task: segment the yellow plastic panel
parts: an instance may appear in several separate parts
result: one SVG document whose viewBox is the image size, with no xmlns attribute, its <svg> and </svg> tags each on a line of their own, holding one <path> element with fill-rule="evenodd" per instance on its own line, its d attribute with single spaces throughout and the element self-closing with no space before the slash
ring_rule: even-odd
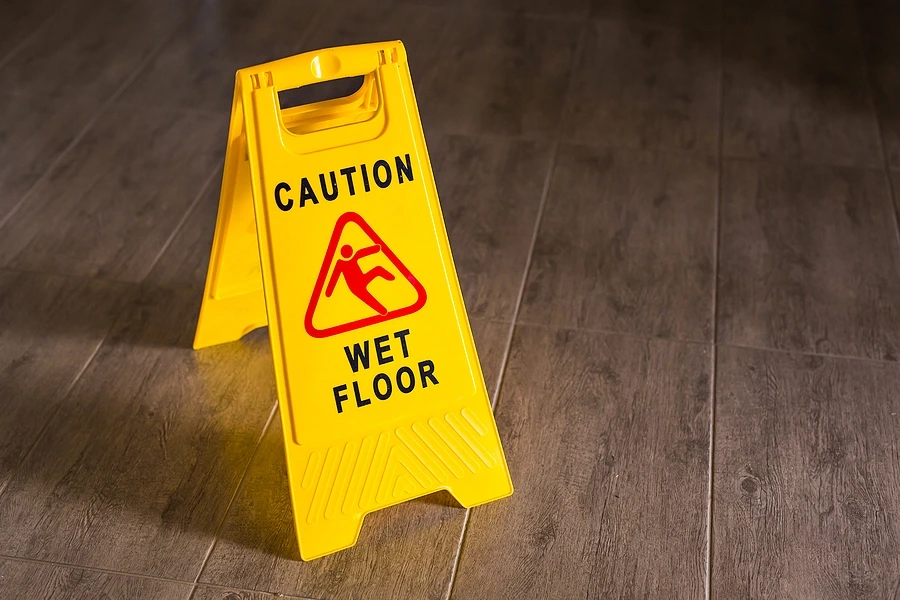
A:
<svg viewBox="0 0 900 600">
<path fill-rule="evenodd" d="M 398 41 L 331 49 L 305 54 L 238 71 L 216 237 L 194 347 L 234 340 L 268 319 L 284 433 L 294 515 L 302 559 L 312 559 L 354 545 L 366 513 L 446 488 L 466 508 L 512 494 L 512 486 L 490 405 L 452 259 L 402 43 Z M 362 89 L 348 98 L 280 111 L 278 91 L 329 79 L 366 75 Z M 247 207 L 250 197 L 255 208 L 252 221 Z"/>
</svg>

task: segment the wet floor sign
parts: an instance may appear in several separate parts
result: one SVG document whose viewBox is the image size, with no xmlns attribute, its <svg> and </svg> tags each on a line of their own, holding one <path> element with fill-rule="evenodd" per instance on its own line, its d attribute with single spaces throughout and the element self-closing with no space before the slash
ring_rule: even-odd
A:
<svg viewBox="0 0 900 600">
<path fill-rule="evenodd" d="M 352 546 L 357 540 L 364 514 L 440 490 L 447 490 L 466 508 L 512 494 L 511 482 L 483 380 L 449 248 L 402 43 L 392 42 L 331 49 L 301 55 L 238 71 L 218 216 L 208 277 L 194 344 L 195 349 L 235 340 L 251 330 L 269 323 L 295 522 L 302 558 L 308 560 Z M 347 97 L 281 110 L 277 91 L 333 79 L 364 76 L 361 88 Z"/>
</svg>

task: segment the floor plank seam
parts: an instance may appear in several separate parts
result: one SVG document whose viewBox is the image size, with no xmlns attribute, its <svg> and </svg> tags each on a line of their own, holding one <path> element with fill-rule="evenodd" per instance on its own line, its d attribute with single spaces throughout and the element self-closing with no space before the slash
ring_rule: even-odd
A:
<svg viewBox="0 0 900 600">
<path fill-rule="evenodd" d="M 657 340 L 693 344 L 709 345 L 713 343 L 712 339 L 703 340 L 698 339 L 662 336 L 633 331 L 618 330 L 594 327 L 572 326 L 562 326 L 550 324 L 532 320 L 520 320 L 517 321 L 517 325 L 545 329 L 549 329 L 561 331 L 573 331 L 602 334 L 604 335 L 628 337 L 648 341 Z"/>
<path fill-rule="evenodd" d="M 734 348 L 783 354 L 818 357 L 831 359 L 860 361 L 888 365 L 899 365 L 900 361 L 895 361 L 848 354 L 825 353 L 799 349 L 788 349 L 727 342 L 718 342 L 680 338 L 662 337 L 636 332 L 621 331 L 597 328 L 558 326 L 531 321 L 520 321 L 515 324 L 522 326 L 560 331 L 573 331 L 630 338 L 646 341 L 656 341 L 686 344 L 696 344 L 710 346 Z"/>
<path fill-rule="evenodd" d="M 118 570 L 63 562 L 10 555 L 0 553 L 0 560 L 19 562 L 61 568 L 74 569 L 123 577 L 131 577 L 166 583 L 184 584 L 191 586 L 187 599 L 192 598 L 197 589 L 201 586 L 224 590 L 243 592 L 254 592 L 273 595 L 277 597 L 285 594 L 265 590 L 202 582 L 193 582 L 186 580 Z M 298 600 L 325 600 L 321 598 L 293 594 L 292 597 Z"/>
<path fill-rule="evenodd" d="M 151 284 L 150 282 L 121 279 L 112 279 L 104 277 L 61 272 L 52 270 L 36 269 L 28 269 L 12 266 L 0 266 L 0 273 L 21 274 L 54 277 L 83 282 L 95 282 L 121 286 L 133 286 L 137 288 Z M 195 289 L 202 288 L 203 282 L 196 282 L 192 283 L 178 282 L 161 283 L 151 282 L 155 288 L 174 291 Z"/>
<path fill-rule="evenodd" d="M 242 490 L 246 481 L 246 477 L 263 441 L 265 435 L 278 412 L 278 401 L 276 399 L 269 416 L 261 431 L 253 451 L 243 471 L 236 487 L 222 515 L 222 517 L 216 529 L 211 542 L 195 577 L 193 583 L 198 584 L 203 572 L 216 545 L 219 535 L 236 498 Z"/>
<path fill-rule="evenodd" d="M 113 326 L 112 322 L 105 333 L 101 338 L 82 366 L 60 395 L 60 400 L 55 408 L 51 410 L 45 422 L 38 432 L 22 457 L 11 470 L 6 479 L 0 486 L 0 499 L 2 497 L 17 474 L 22 465 L 26 463 L 39 444 L 53 420 L 65 404 L 66 400 L 89 367 L 105 343 Z"/>
<path fill-rule="evenodd" d="M 202 586 L 222 590 L 257 593 L 279 597 L 285 596 L 284 592 L 276 592 L 259 589 L 231 586 L 204 582 L 195 584 L 194 590 Z M 301 600 L 327 600 L 324 598 L 294 594 L 290 594 L 292 599 Z"/>
<path fill-rule="evenodd" d="M 515 328 L 518 319 L 530 269 L 534 251 L 536 245 L 541 223 L 549 194 L 550 187 L 558 153 L 559 143 L 555 142 L 551 149 L 549 162 L 540 200 L 524 268 L 517 295 L 510 321 L 510 327 L 496 382 L 494 397 L 491 404 L 492 410 L 495 412 L 508 360 Z"/>
<path fill-rule="evenodd" d="M 33 28 L 31 32 L 27 35 L 0 59 L 0 71 L 24 48 L 31 42 L 31 40 L 46 28 L 53 17 L 61 10 L 65 3 L 60 3 L 45 16 L 42 21 Z"/>
<path fill-rule="evenodd" d="M 37 559 L 27 557 L 8 555 L 0 553 L 0 559 L 42 565 L 64 568 L 74 569 L 126 577 L 132 577 L 168 583 L 174 583 L 192 585 L 192 582 L 185 580 L 130 572 L 92 566 L 87 566 L 74 563 L 69 563 L 57 561 Z"/>
<path fill-rule="evenodd" d="M 896 366 L 900 365 L 900 361 L 895 361 L 859 356 L 824 353 L 802 350 L 755 346 L 743 344 L 718 342 L 716 346 L 721 347 L 732 348 L 789 355 L 815 357 L 824 358 L 834 360 L 846 360 L 885 365 L 892 365 Z"/>
<path fill-rule="evenodd" d="M 216 166 L 205 180 L 195 197 L 180 219 L 163 245 L 140 279 L 142 283 L 148 278 L 184 227 L 193 213 L 200 204 L 210 186 L 215 178 L 216 174 L 221 173 L 221 169 Z"/>
<path fill-rule="evenodd" d="M 0 221 L 0 232 L 25 205 L 35 191 L 47 181 L 73 149 L 77 146 L 102 118 L 115 103 L 143 72 L 147 67 L 165 47 L 183 24 L 194 12 L 188 11 L 185 16 L 175 22 L 169 32 L 162 36 L 160 42 L 152 48 L 124 81 L 90 118 L 85 125 L 74 137 L 71 141 L 53 160 L 48 167 L 22 197 L 7 213 Z M 198 10 L 195 6 L 193 10 Z"/>
<path fill-rule="evenodd" d="M 718 282 L 720 266 L 719 260 L 721 243 L 721 213 L 723 184 L 724 150 L 724 85 L 725 63 L 724 45 L 725 25 L 724 12 L 725 2 L 721 0 L 718 4 L 719 14 L 719 41 L 718 122 L 716 188 L 714 210 L 712 311 L 712 340 L 709 403 L 708 460 L 706 523 L 706 571 L 704 579 L 705 596 L 707 600 L 712 599 L 712 575 L 714 555 L 713 541 L 714 511 L 716 408 L 717 399 L 716 390 L 718 359 Z"/>
<path fill-rule="evenodd" d="M 573 55 L 567 84 L 550 154 L 550 156 L 539 205 L 523 271 L 511 320 L 509 332 L 500 364 L 491 406 L 493 412 L 495 412 L 499 401 L 506 369 L 508 364 L 514 335 L 531 267 L 534 252 L 548 199 L 560 144 L 558 137 L 572 96 L 576 70 L 581 58 L 586 41 L 590 20 L 582 20 L 581 30 Z M 456 555 L 452 567 L 444 599 L 449 600 L 452 596 L 472 509 L 466 510 Z"/>
</svg>

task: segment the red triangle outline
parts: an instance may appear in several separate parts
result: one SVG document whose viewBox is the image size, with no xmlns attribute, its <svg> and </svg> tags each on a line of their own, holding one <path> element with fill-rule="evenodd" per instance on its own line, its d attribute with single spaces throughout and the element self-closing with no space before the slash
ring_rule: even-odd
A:
<svg viewBox="0 0 900 600">
<path fill-rule="evenodd" d="M 423 307 L 427 299 L 426 291 L 423 286 L 375 232 L 362 216 L 354 212 L 347 212 L 340 216 L 335 225 L 305 316 L 305 329 L 310 336 L 317 338 L 324 338 L 414 313 Z M 374 242 L 381 246 L 381 251 L 414 288 L 418 295 L 416 302 L 406 307 L 389 311 L 384 315 L 378 314 L 344 324 L 318 330 L 313 324 L 313 318 L 328 274 L 331 268 L 335 252 L 345 226 L 351 222 L 357 224 L 370 238 Z"/>
</svg>

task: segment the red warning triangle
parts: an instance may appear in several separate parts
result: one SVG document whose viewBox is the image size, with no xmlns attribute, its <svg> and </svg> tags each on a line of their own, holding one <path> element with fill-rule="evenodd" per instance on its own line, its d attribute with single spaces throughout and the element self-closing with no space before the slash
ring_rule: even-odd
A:
<svg viewBox="0 0 900 600">
<path fill-rule="evenodd" d="M 427 296 L 423 286 L 359 214 L 348 212 L 340 216 L 335 225 L 305 316 L 305 329 L 311 337 L 323 338 L 386 321 L 414 313 L 424 306 Z M 373 279 L 382 278 L 388 281 L 394 280 L 394 274 L 381 267 L 376 267 L 364 273 L 358 263 L 361 258 L 380 253 L 384 255 L 391 264 L 412 286 L 416 293 L 415 302 L 399 308 L 388 309 L 367 290 Z M 312 323 L 323 293 L 329 298 L 338 284 L 347 286 L 354 295 L 370 309 L 371 315 L 319 329 Z M 338 246 L 345 228 L 350 223 L 357 225 L 373 244 L 365 248 L 353 248 L 349 245 L 343 245 L 337 258 Z"/>
</svg>

